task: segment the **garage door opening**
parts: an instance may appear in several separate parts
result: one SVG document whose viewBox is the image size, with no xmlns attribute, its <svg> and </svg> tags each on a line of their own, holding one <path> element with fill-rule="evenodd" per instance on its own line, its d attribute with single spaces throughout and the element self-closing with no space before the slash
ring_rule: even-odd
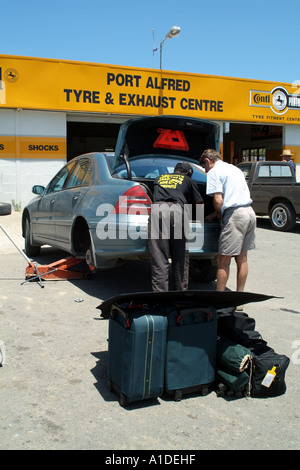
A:
<svg viewBox="0 0 300 470">
<path fill-rule="evenodd" d="M 283 130 L 282 126 L 249 124 L 240 124 L 230 123 L 230 132 L 224 134 L 223 141 L 223 160 L 232 164 L 233 157 L 237 157 L 239 162 L 246 161 L 269 160 L 281 160 L 280 154 L 282 153 L 282 136 Z"/>
<path fill-rule="evenodd" d="M 117 138 L 120 126 L 120 124 L 112 123 L 94 123 L 72 122 L 67 122 L 67 161 L 79 155 L 91 152 L 109 152 L 114 151 Z"/>
</svg>

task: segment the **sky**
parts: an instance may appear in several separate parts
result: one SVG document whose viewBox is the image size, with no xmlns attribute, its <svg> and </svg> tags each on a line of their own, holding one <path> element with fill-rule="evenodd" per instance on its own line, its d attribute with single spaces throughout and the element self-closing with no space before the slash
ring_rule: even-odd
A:
<svg viewBox="0 0 300 470">
<path fill-rule="evenodd" d="M 160 68 L 160 44 L 172 26 L 178 26 L 182 29 L 178 36 L 163 42 L 162 49 L 162 69 L 167 70 L 192 73 L 234 77 L 285 83 L 300 83 L 299 34 L 300 1 L 264 0 L 241 1 L 233 0 L 122 0 L 15 0 L 11 2 L 0 0 L 0 54 L 90 62 L 142 68 Z M 153 34 L 156 49 L 153 67 Z"/>
</svg>

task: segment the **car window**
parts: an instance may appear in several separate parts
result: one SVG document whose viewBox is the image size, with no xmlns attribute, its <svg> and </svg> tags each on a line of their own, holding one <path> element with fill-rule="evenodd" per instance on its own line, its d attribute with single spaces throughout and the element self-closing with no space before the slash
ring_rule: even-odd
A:
<svg viewBox="0 0 300 470">
<path fill-rule="evenodd" d="M 268 166 L 262 166 L 259 168 L 258 177 L 269 177 L 270 175 L 270 167 Z"/>
<path fill-rule="evenodd" d="M 115 165 L 116 160 L 115 155 L 113 152 L 107 152 L 103 154 L 107 163 L 108 169 L 109 167 L 110 172 L 112 172 L 112 170 Z"/>
<path fill-rule="evenodd" d="M 261 178 L 268 177 L 272 178 L 285 177 L 290 177 L 292 176 L 291 167 L 288 165 L 264 165 L 259 168 L 258 177 Z"/>
<path fill-rule="evenodd" d="M 51 181 L 48 186 L 46 190 L 46 194 L 59 191 L 63 188 L 66 181 L 68 177 L 71 173 L 75 165 L 75 161 L 66 166 L 61 169 L 57 174 Z"/>
<path fill-rule="evenodd" d="M 250 176 L 251 166 L 252 165 L 242 165 L 244 166 L 239 166 L 239 168 L 243 173 L 246 181 L 248 181 Z"/>
<path fill-rule="evenodd" d="M 66 188 L 70 188 L 85 185 L 89 185 L 91 181 L 92 173 L 92 167 L 91 160 L 88 158 L 83 158 L 78 161 L 76 166 L 67 182 L 66 187 Z"/>
<path fill-rule="evenodd" d="M 162 157 L 158 158 L 159 157 L 148 157 L 132 159 L 130 161 L 130 165 L 132 173 L 132 178 L 135 179 L 143 178 L 148 179 L 155 179 L 159 176 L 163 174 L 170 174 L 174 172 L 174 169 L 177 163 L 183 161 L 183 159 L 169 158 Z M 192 166 L 194 171 L 192 178 L 197 182 L 206 182 L 206 175 L 199 165 L 194 162 L 188 161 Z M 112 176 L 123 178 L 127 178 L 127 172 L 125 164 L 121 164 L 116 168 L 114 168 Z"/>
</svg>

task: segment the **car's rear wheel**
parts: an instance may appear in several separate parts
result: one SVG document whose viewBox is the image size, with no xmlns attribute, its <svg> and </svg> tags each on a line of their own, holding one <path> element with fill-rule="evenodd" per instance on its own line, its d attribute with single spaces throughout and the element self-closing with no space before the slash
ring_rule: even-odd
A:
<svg viewBox="0 0 300 470">
<path fill-rule="evenodd" d="M 24 230 L 25 248 L 25 252 L 27 256 L 39 256 L 40 254 L 41 247 L 39 246 L 35 246 L 31 244 L 31 226 L 29 217 L 26 217 Z"/>
<path fill-rule="evenodd" d="M 96 273 L 97 270 L 94 258 L 92 249 L 92 245 L 90 244 L 86 252 L 86 258 L 85 256 L 86 264 L 87 264 L 89 269 L 93 274 Z"/>
<path fill-rule="evenodd" d="M 273 206 L 270 210 L 270 219 L 272 226 L 275 230 L 282 231 L 288 231 L 293 230 L 296 224 L 296 215 L 294 210 L 292 206 L 288 203 L 283 202 L 279 202 Z"/>
<path fill-rule="evenodd" d="M 73 228 L 72 238 L 73 248 L 75 252 L 75 256 L 78 258 L 85 259 L 87 265 L 91 273 L 96 273 L 96 266 L 93 253 L 91 237 L 88 225 L 84 219 L 79 217 L 76 221 Z"/>
</svg>

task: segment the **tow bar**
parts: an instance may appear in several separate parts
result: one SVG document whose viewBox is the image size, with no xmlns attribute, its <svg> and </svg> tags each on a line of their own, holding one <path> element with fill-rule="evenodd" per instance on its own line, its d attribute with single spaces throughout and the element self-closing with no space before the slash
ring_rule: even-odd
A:
<svg viewBox="0 0 300 470">
<path fill-rule="evenodd" d="M 25 271 L 25 279 L 27 279 L 20 284 L 22 285 L 26 283 L 26 282 L 37 281 L 41 288 L 45 286 L 41 283 L 45 280 L 57 280 L 80 279 L 88 279 L 91 274 L 85 271 L 80 271 L 70 270 L 68 269 L 82 262 L 82 259 L 78 259 L 72 256 L 67 257 L 57 261 L 48 265 L 39 265 L 28 258 L 26 254 L 19 248 L 1 224 L 0 223 L 0 227 L 9 239 L 20 253 L 25 259 L 27 261 L 28 265 Z"/>
</svg>

